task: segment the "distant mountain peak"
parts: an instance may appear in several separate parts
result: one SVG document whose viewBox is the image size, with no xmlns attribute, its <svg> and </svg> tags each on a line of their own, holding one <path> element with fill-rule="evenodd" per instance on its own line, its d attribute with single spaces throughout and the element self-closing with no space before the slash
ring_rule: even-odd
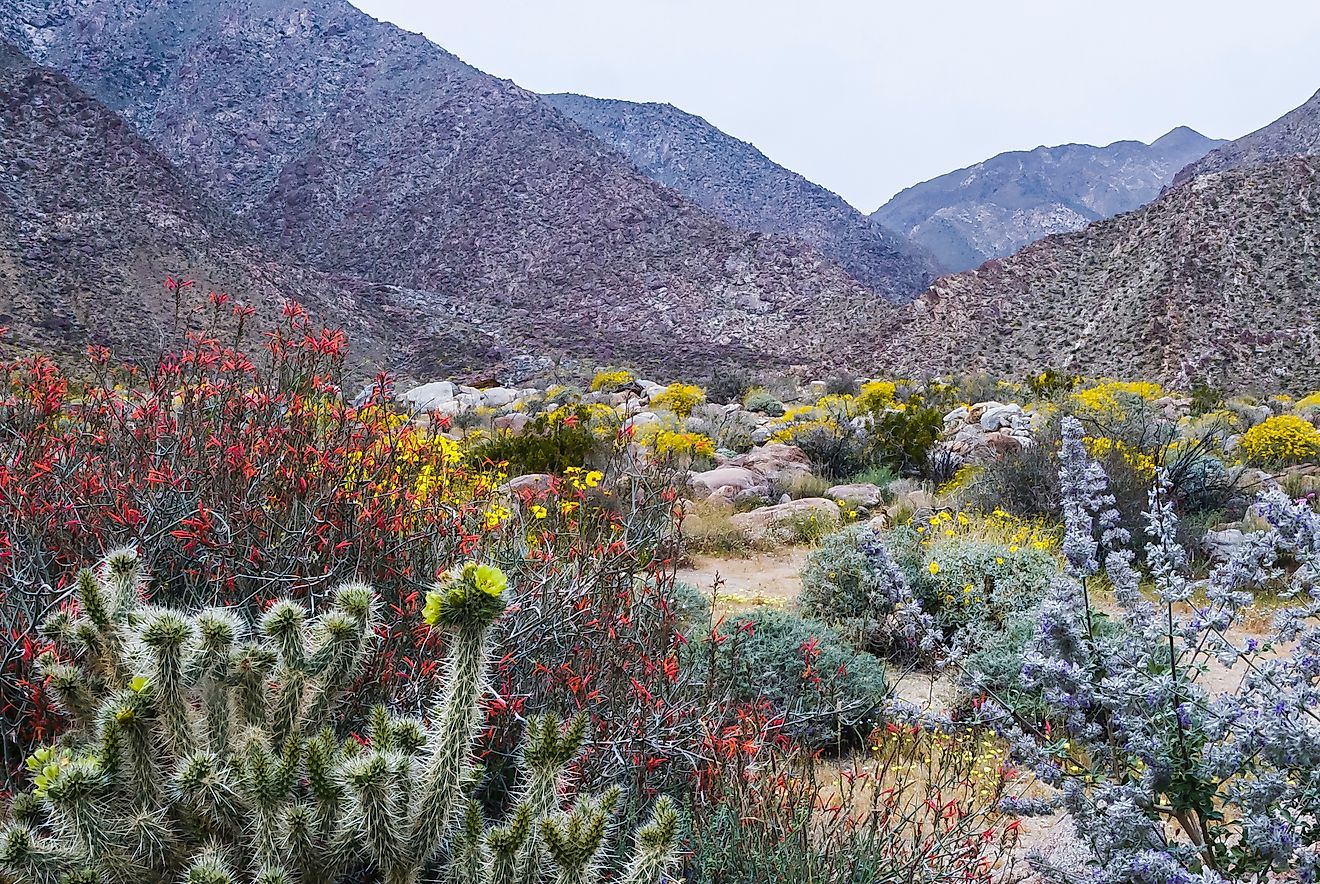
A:
<svg viewBox="0 0 1320 884">
<path fill-rule="evenodd" d="M 974 268 L 990 258 L 1004 257 L 1045 236 L 1077 230 L 1094 221 L 1132 210 L 1155 198 L 1181 168 L 1222 142 L 1209 139 L 1182 125 L 1149 145 L 1133 140 L 1117 141 L 1103 147 L 1075 143 L 1008 152 L 906 189 L 870 216 L 929 249 L 944 266 L 956 271 Z"/>
</svg>

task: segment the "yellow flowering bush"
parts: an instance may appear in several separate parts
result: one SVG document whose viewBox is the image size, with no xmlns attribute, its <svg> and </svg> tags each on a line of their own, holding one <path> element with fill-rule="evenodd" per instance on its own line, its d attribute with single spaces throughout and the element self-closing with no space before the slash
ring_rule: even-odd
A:
<svg viewBox="0 0 1320 884">
<path fill-rule="evenodd" d="M 633 373 L 626 369 L 602 369 L 595 374 L 589 388 L 594 392 L 616 392 L 630 384 L 635 380 Z"/>
<path fill-rule="evenodd" d="M 667 386 L 664 391 L 651 398 L 651 403 L 653 407 L 667 410 L 679 417 L 685 418 L 691 415 L 694 409 L 705 401 L 707 395 L 699 386 L 675 382 Z"/>
<path fill-rule="evenodd" d="M 646 448 L 659 457 L 685 459 L 712 458 L 715 453 L 715 445 L 711 437 L 700 434 L 654 425 L 654 429 L 648 429 L 641 433 L 638 441 Z"/>
<path fill-rule="evenodd" d="M 1270 417 L 1243 433 L 1241 444 L 1246 460 L 1251 463 L 1266 466 L 1294 464 L 1320 460 L 1320 430 L 1294 413 Z"/>
<path fill-rule="evenodd" d="M 1121 419 L 1127 412 L 1127 401 L 1135 398 L 1150 404 L 1166 395 L 1165 389 L 1156 383 L 1140 381 L 1119 381 L 1109 380 L 1075 391 L 1070 399 L 1079 416 L 1109 421 Z"/>
<path fill-rule="evenodd" d="M 887 381 L 872 381 L 862 385 L 856 397 L 856 406 L 859 411 L 868 412 L 878 412 L 890 408 L 902 408 L 903 404 L 897 398 L 897 384 Z"/>
<path fill-rule="evenodd" d="M 1102 436 L 1097 437 L 1086 437 L 1083 441 L 1091 455 L 1098 460 L 1102 460 L 1111 454 L 1116 454 L 1133 469 L 1136 474 L 1145 479 L 1153 479 L 1159 466 L 1155 457 L 1118 439 Z"/>
</svg>

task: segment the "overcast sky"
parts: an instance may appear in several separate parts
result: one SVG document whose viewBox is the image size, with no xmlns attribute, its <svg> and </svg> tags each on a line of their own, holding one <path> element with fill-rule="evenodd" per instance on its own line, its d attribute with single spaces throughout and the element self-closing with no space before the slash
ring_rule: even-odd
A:
<svg viewBox="0 0 1320 884">
<path fill-rule="evenodd" d="M 669 102 L 760 148 L 770 158 L 839 193 L 868 213 L 906 186 L 1009 150 L 1071 142 L 1103 144 L 1122 139 L 1152 140 L 1177 125 L 1189 125 L 1212 137 L 1235 138 L 1273 120 L 1320 89 L 1320 3 L 1315 0 L 918 0 L 800 0 L 652 0 L 353 0 L 363 10 L 426 36 L 486 72 L 540 92 L 572 91 L 602 97 Z"/>
</svg>

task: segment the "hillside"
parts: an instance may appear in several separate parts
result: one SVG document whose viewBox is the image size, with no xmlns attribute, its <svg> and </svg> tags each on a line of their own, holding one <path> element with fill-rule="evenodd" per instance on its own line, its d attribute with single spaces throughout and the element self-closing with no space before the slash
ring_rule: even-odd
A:
<svg viewBox="0 0 1320 884">
<path fill-rule="evenodd" d="M 251 242 L 225 210 L 213 206 L 128 125 L 59 74 L 37 65 L 9 44 L 0 43 L 0 212 L 0 325 L 9 327 L 5 345 L 63 355 L 81 352 L 87 342 L 106 343 L 128 357 L 151 354 L 179 332 L 188 319 L 176 320 L 175 296 L 162 285 L 168 276 L 196 281 L 184 304 L 201 302 L 210 289 L 233 292 L 260 309 L 252 321 L 257 327 L 274 321 L 285 298 L 297 298 L 311 308 L 318 319 L 347 328 L 361 360 L 376 360 L 395 348 L 387 317 L 400 313 L 381 301 L 373 287 L 335 283 L 320 274 L 280 264 Z"/>
<path fill-rule="evenodd" d="M 217 0 L 171 0 L 143 5 L 131 0 L 60 0 L 0 11 L 0 27 L 125 116 L 187 175 L 266 238 L 322 270 L 344 272 L 417 292 L 411 303 L 433 315 L 456 312 L 495 330 L 508 354 L 524 351 L 690 369 L 715 359 L 825 364 L 893 323 L 887 301 L 900 291 L 869 291 L 812 249 L 790 238 L 734 231 L 673 191 L 646 178 L 625 159 L 531 93 L 474 69 L 425 39 L 372 19 L 342 0 Z"/>
<path fill-rule="evenodd" d="M 790 235 L 816 248 L 866 286 L 902 295 L 915 295 L 929 284 L 937 269 L 928 255 L 856 210 L 839 196 L 770 160 L 752 145 L 724 133 L 705 120 L 667 104 L 601 99 L 572 94 L 544 95 L 546 101 L 618 151 L 650 179 L 671 188 L 734 227 L 747 231 Z"/>
<path fill-rule="evenodd" d="M 1081 231 L 1047 238 L 977 270 L 941 279 L 917 301 L 894 349 L 893 369 L 919 374 L 983 370 L 1018 377 L 1052 367 L 1088 375 L 1154 379 L 1184 386 L 1199 379 L 1232 390 L 1281 388 L 1303 391 L 1320 387 L 1320 159 L 1290 158 L 1262 166 L 1204 175 L 1168 191 L 1144 209 L 1093 224 Z"/>
<path fill-rule="evenodd" d="M 1260 164 L 1291 156 L 1320 155 L 1320 91 L 1317 91 L 1307 102 L 1264 127 L 1243 137 L 1223 145 L 1180 171 L 1175 180 L 1179 184 L 1201 174 Z"/>
<path fill-rule="evenodd" d="M 1135 141 L 1119 141 L 1104 147 L 1074 144 L 1005 153 L 904 190 L 870 216 L 891 229 L 908 236 L 929 250 L 951 272 L 970 269 L 991 258 L 1007 256 L 1029 243 L 1049 235 L 1078 230 L 1092 222 L 1138 208 L 1156 197 L 1180 169 L 1223 142 L 1212 140 L 1181 126 L 1148 145 Z"/>
</svg>

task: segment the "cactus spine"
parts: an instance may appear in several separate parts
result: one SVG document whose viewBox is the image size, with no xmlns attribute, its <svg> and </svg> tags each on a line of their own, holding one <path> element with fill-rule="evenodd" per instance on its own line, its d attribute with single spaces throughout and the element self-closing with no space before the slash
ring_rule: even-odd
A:
<svg viewBox="0 0 1320 884">
<path fill-rule="evenodd" d="M 446 686 L 427 730 L 421 722 L 373 709 L 367 740 L 339 739 L 331 728 L 335 705 L 368 659 L 375 628 L 374 593 L 359 583 L 339 587 L 329 608 L 314 619 L 297 603 L 278 602 L 251 631 L 233 611 L 212 608 L 193 616 L 144 604 L 138 558 L 132 551 L 116 551 L 99 570 L 78 574 L 80 614 L 58 613 L 43 626 L 57 650 L 42 660 L 43 670 L 73 725 L 58 745 L 42 748 L 29 759 L 33 788 L 14 799 L 10 823 L 0 830 L 0 879 L 27 884 L 174 884 L 315 884 L 347 880 L 405 884 L 441 878 L 459 884 L 590 884 L 598 878 L 618 792 L 579 797 L 571 812 L 560 810 L 563 772 L 581 748 L 587 722 L 538 718 L 529 723 L 524 751 L 525 783 L 519 802 L 502 826 L 488 827 L 470 793 L 479 773 L 472 764 L 491 626 L 504 609 L 505 576 L 495 568 L 470 563 L 447 576 L 428 595 L 424 617 L 450 636 Z M 657 884 L 673 864 L 678 816 L 667 800 L 659 801 L 651 822 L 636 833 L 634 855 L 625 872 L 628 884 Z"/>
</svg>

